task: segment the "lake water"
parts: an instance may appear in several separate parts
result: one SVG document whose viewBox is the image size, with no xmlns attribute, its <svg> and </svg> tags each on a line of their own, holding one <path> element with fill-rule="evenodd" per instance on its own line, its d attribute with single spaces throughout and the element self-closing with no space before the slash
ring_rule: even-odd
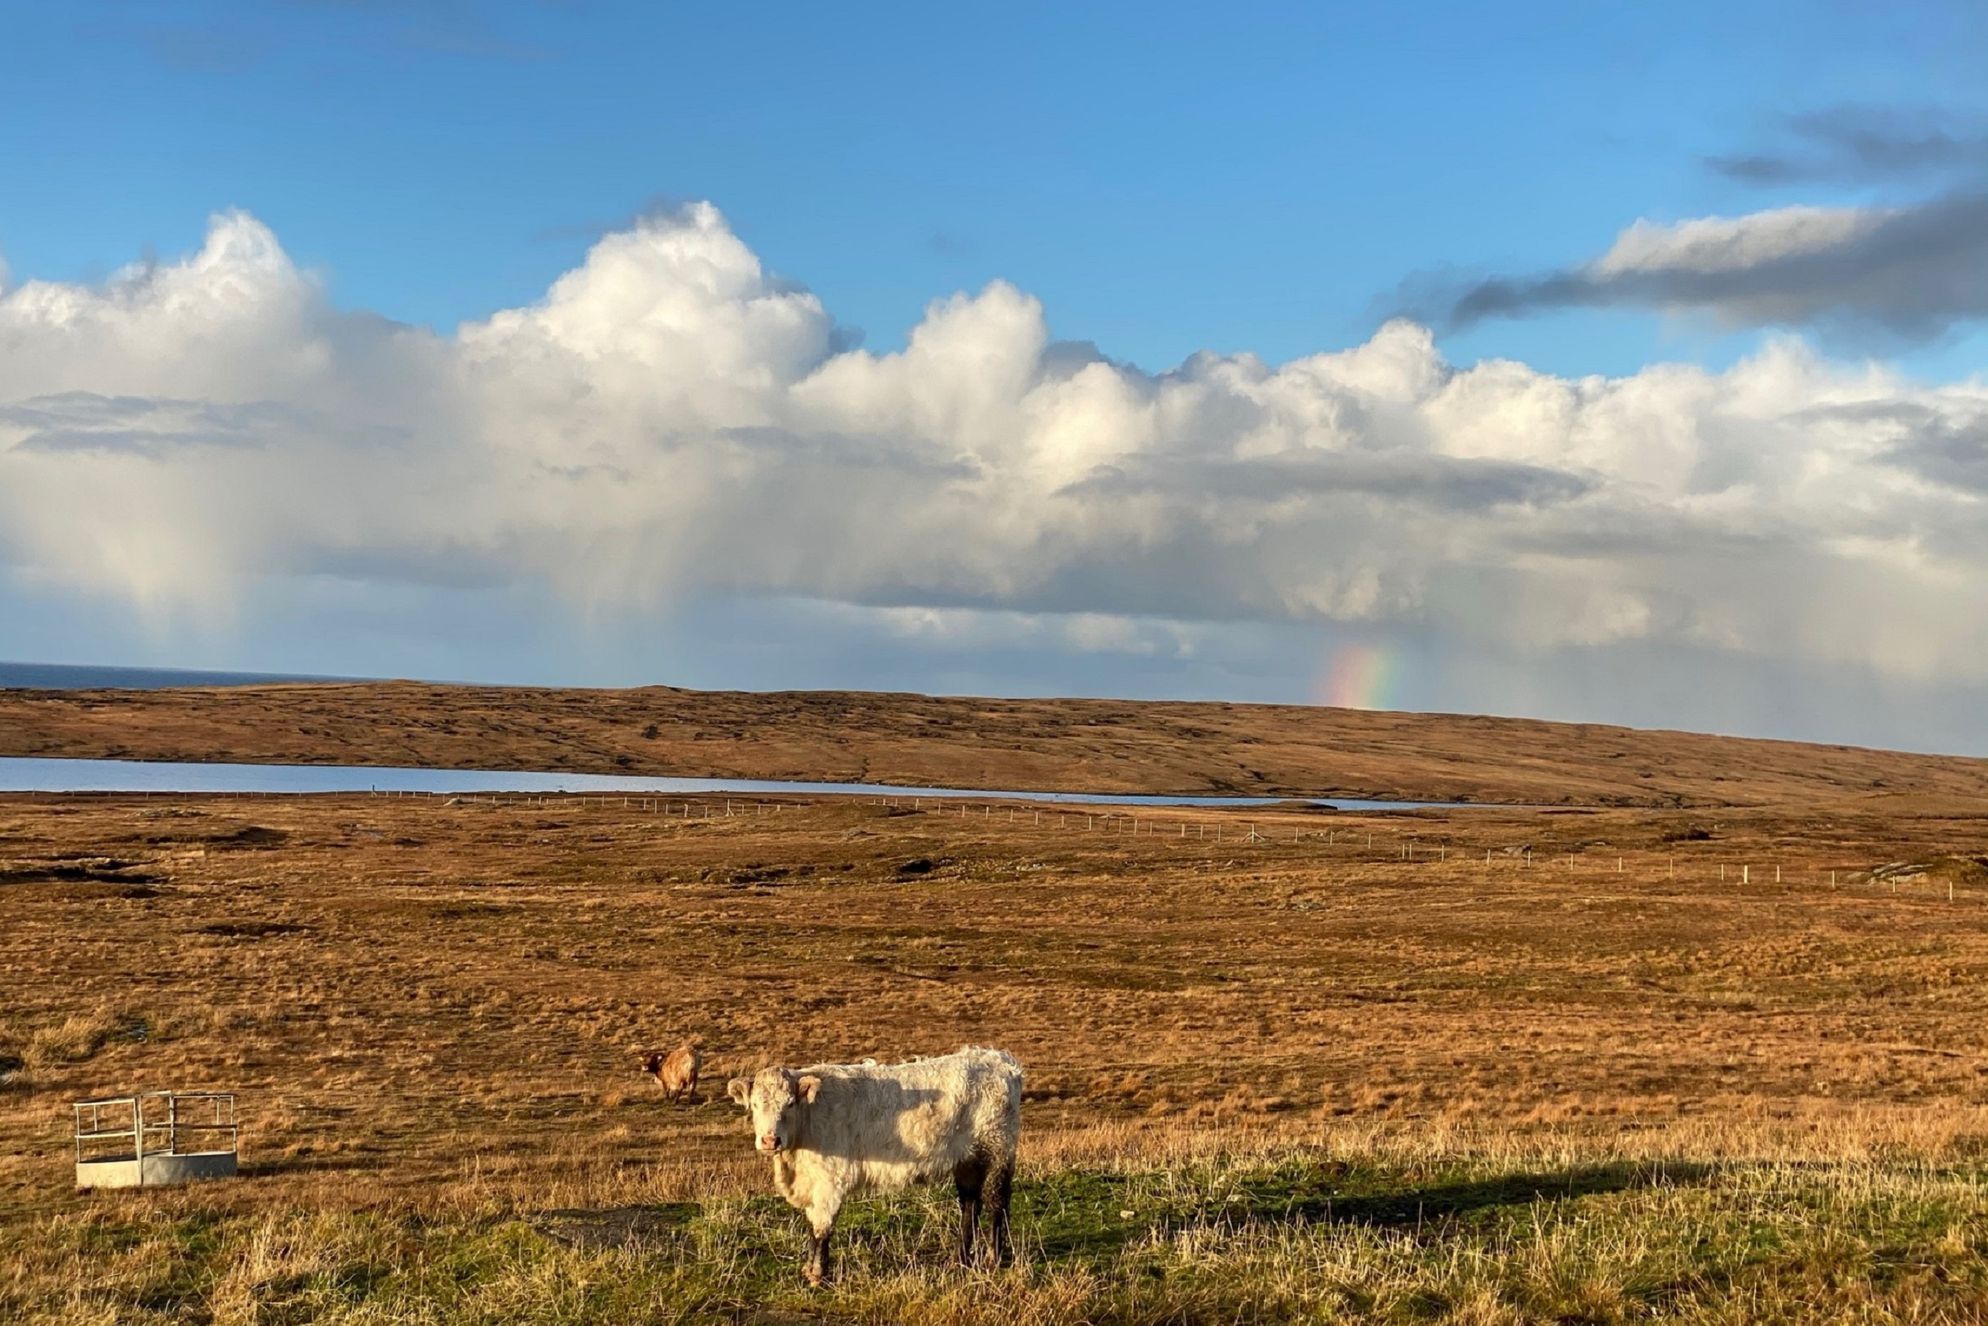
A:
<svg viewBox="0 0 1988 1326">
<path fill-rule="evenodd" d="M 1186 796 L 1154 796 L 900 786 L 882 784 L 386 767 L 175 762 L 0 757 L 0 791 L 31 792 L 345 793 L 383 791 L 446 794 L 490 792 L 666 794 L 809 794 L 1010 799 L 1037 802 L 1159 806 L 1256 806 L 1299 800 L 1351 810 L 1395 810 L 1463 807 L 1466 803 L 1387 801 L 1332 798 Z"/>
</svg>

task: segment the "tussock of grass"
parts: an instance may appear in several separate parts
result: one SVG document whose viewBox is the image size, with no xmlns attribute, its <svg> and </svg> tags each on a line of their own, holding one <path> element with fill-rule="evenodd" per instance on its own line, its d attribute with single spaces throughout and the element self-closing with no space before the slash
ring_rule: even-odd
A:
<svg viewBox="0 0 1988 1326">
<path fill-rule="evenodd" d="M 114 1041 L 142 1041 L 153 1031 L 146 1017 L 119 1008 L 101 1007 L 87 1012 L 76 1013 L 22 1032 L 0 1025 L 0 1045 L 21 1047 L 15 1054 L 26 1071 L 46 1070 L 84 1063 Z"/>
<path fill-rule="evenodd" d="M 94 1322 L 470 1326 L 755 1320 L 1022 1326 L 1210 1321 L 1709 1323 L 1777 1321 L 1952 1322 L 1981 1320 L 1988 1289 L 1988 1178 L 1974 1164 L 1927 1161 L 1586 1159 L 1422 1146 L 1222 1154 L 1158 1165 L 1143 1160 L 1032 1172 L 1016 1193 L 1017 1266 L 1005 1272 L 960 1271 L 947 1264 L 955 1211 L 938 1191 L 854 1204 L 843 1221 L 840 1281 L 823 1292 L 804 1289 L 795 1276 L 799 1239 L 793 1213 L 764 1197 L 551 1213 L 506 1206 L 439 1214 L 403 1204 L 365 1210 L 215 1214 L 190 1193 L 115 1200 L 0 1231 L 0 1318 L 32 1326 Z"/>
</svg>

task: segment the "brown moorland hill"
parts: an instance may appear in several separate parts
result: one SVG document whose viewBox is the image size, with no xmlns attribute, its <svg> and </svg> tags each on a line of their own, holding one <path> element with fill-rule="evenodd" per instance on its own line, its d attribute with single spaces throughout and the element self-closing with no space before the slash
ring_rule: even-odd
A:
<svg viewBox="0 0 1988 1326">
<path fill-rule="evenodd" d="M 406 766 L 840 781 L 1105 793 L 1311 795 L 1541 804 L 1720 806 L 1812 803 L 1873 794 L 1973 801 L 1988 797 L 1988 760 L 1522 719 L 1211 702 L 1147 702 L 1100 699 L 992 699 L 853 692 L 704 692 L 664 687 L 617 690 L 372 682 L 130 691 L 0 689 L 0 755 Z"/>
<path fill-rule="evenodd" d="M 968 797 L 886 807 L 873 798 L 372 797 L 0 796 L 0 1321 L 20 1326 L 91 1323 L 520 1326 L 823 1321 L 985 1326 L 1212 1321 L 1282 1323 L 1979 1323 L 1988 1294 L 1988 883 L 1988 817 L 1883 806 L 1702 811 L 1566 808 L 1314 813 L 1304 809 L 1032 807 Z M 971 1041 L 1003 1045 L 1027 1064 L 1013 1271 L 960 1273 L 947 1265 L 957 1211 L 946 1184 L 852 1203 L 838 1231 L 842 1279 L 820 1292 L 799 1282 L 800 1218 L 776 1199 L 724 1079 L 762 1066 L 927 1053 Z M 158 1085 L 241 1092 L 244 1179 L 193 1188 L 105 1195 L 71 1190 L 71 1101 Z M 638 1075 L 637 1048 L 702 1036 L 708 1075 L 694 1101 L 673 1106 Z"/>
</svg>

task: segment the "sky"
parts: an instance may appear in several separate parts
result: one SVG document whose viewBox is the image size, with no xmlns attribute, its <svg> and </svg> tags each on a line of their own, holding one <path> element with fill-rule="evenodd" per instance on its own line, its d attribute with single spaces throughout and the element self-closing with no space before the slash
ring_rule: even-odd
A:
<svg viewBox="0 0 1988 1326">
<path fill-rule="evenodd" d="M 1529 715 L 1988 754 L 1988 115 L 1988 11 L 1967 3 L 874 6 L 537 3 L 88 3 L 4 6 L 10 58 L 0 125 L 0 659 L 537 683 L 1203 697 Z"/>
</svg>

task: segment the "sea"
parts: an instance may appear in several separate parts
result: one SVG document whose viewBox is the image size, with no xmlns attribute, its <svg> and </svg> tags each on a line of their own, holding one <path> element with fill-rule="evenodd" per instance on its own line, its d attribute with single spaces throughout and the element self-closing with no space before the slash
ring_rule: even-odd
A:
<svg viewBox="0 0 1988 1326">
<path fill-rule="evenodd" d="M 131 667 L 103 665 L 74 665 L 0 661 L 0 688 L 75 689 L 157 689 L 175 687 L 223 687 L 288 682 L 354 680 L 349 678 L 287 674 Z"/>
</svg>

